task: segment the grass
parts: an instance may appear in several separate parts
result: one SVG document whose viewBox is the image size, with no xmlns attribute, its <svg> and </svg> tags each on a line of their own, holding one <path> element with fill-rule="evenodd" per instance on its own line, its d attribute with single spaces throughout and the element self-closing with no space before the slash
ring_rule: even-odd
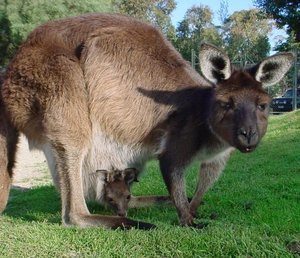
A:
<svg viewBox="0 0 300 258">
<path fill-rule="evenodd" d="M 157 224 L 158 228 L 150 231 L 130 230 L 126 231 L 116 230 L 66 228 L 61 226 L 60 203 L 59 196 L 51 185 L 41 186 L 25 192 L 17 190 L 12 190 L 11 199 L 4 214 L 0 218 L 0 257 L 140 257 L 273 257 L 300 257 L 300 111 L 284 115 L 271 117 L 269 129 L 259 148 L 251 154 L 243 154 L 235 152 L 228 164 L 223 175 L 205 197 L 205 203 L 199 209 L 199 222 L 209 222 L 209 226 L 202 230 L 197 230 L 178 226 L 176 211 L 172 206 L 158 207 L 151 207 L 129 210 L 129 217 Z M 142 195 L 151 194 L 166 194 L 166 190 L 161 178 L 156 162 L 149 162 L 147 171 L 139 183 L 134 186 L 133 193 Z M 199 164 L 196 162 L 189 167 L 187 172 L 188 194 L 192 195 L 196 180 Z M 94 213 L 108 214 L 111 212 L 92 204 L 89 209 Z"/>
</svg>

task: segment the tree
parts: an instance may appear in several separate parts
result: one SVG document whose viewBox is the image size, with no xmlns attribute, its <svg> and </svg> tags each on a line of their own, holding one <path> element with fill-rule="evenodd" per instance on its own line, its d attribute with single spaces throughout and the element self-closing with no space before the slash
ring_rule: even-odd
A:
<svg viewBox="0 0 300 258">
<path fill-rule="evenodd" d="M 171 18 L 170 16 L 173 11 L 176 7 L 176 2 L 173 0 L 150 0 L 152 1 L 146 0 L 113 0 L 113 4 L 120 13 L 123 13 L 131 16 L 148 22 L 152 24 L 161 30 L 168 38 L 172 40 L 175 35 L 175 29 L 171 22 Z"/>
<path fill-rule="evenodd" d="M 274 49 L 277 51 L 282 52 L 287 51 L 291 51 L 298 50 L 299 53 L 300 47 L 300 42 L 297 42 L 295 38 L 295 34 L 293 33 L 290 35 L 289 35 L 287 39 L 283 40 L 279 40 L 276 44 Z"/>
<path fill-rule="evenodd" d="M 265 16 L 260 13 L 258 9 L 251 9 L 249 10 L 244 10 L 235 12 L 225 20 L 225 22 L 222 28 L 222 34 L 224 42 L 225 47 L 228 53 L 231 60 L 238 62 L 243 66 L 247 63 L 254 63 L 258 62 L 269 54 L 270 48 L 270 44 L 267 35 L 271 31 L 272 27 L 270 20 L 265 18 Z"/>
<path fill-rule="evenodd" d="M 192 50 L 196 50 L 196 57 L 198 54 L 198 50 L 199 46 L 202 41 L 206 41 L 214 44 L 218 46 L 223 45 L 217 28 L 212 23 L 213 14 L 211 10 L 208 6 L 198 5 L 200 6 L 194 6 L 187 10 L 183 19 L 178 25 L 176 32 L 176 39 L 174 43 L 176 47 L 182 55 L 186 60 L 191 60 L 191 54 Z"/>
<path fill-rule="evenodd" d="M 5 53 L 3 54 L 5 55 L 1 54 L 0 63 L 0 67 L 4 65 L 12 55 L 12 49 L 14 48 L 12 44 L 13 41 L 12 36 L 11 25 L 6 13 L 5 10 L 0 10 L 0 25 L 1 23 L 0 32 L 0 53 Z M 6 56 L 5 54 L 6 52 Z"/>
<path fill-rule="evenodd" d="M 289 36 L 294 35 L 296 42 L 300 43 L 300 2 L 297 0 L 255 0 L 256 5 L 260 8 L 267 14 L 271 16 L 276 22 L 280 28 L 284 28 L 286 26 Z"/>
<path fill-rule="evenodd" d="M 34 28 L 43 23 L 50 20 L 74 16 L 84 13 L 102 11 L 111 11 L 112 9 L 111 1 L 103 0 L 21 0 L 23 1 L 15 0 L 4 0 L 4 4 L 0 6 L 0 21 L 1 25 L 0 34 L 1 32 L 0 39 L 1 56 L 0 65 L 4 65 L 14 54 L 18 46 Z"/>
<path fill-rule="evenodd" d="M 183 20 L 179 24 L 176 31 L 176 38 L 175 45 L 186 60 L 191 60 L 191 53 L 192 49 L 195 50 L 197 57 L 197 51 L 201 42 L 204 41 L 211 43 L 219 47 L 225 48 L 228 53 L 231 60 L 238 62 L 243 66 L 249 63 L 255 63 L 266 57 L 269 53 L 270 49 L 269 41 L 267 36 L 272 27 L 269 19 L 266 19 L 265 16 L 260 13 L 258 9 L 253 9 L 236 12 L 229 16 L 228 13 L 226 1 L 222 1 L 222 10 L 218 11 L 222 25 L 217 27 L 212 22 L 213 14 L 209 7 L 200 5 L 201 6 L 194 6 L 187 10 Z"/>
</svg>

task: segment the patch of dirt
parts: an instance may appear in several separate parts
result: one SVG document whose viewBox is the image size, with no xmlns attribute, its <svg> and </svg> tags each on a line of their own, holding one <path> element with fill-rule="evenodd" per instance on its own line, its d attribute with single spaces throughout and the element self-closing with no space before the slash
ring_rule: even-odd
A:
<svg viewBox="0 0 300 258">
<path fill-rule="evenodd" d="M 16 158 L 16 163 L 14 171 L 13 182 L 12 188 L 23 189 L 30 188 L 34 186 L 45 184 L 51 182 L 51 178 L 50 173 L 48 170 L 47 163 L 44 154 L 40 151 L 36 150 L 30 151 L 29 149 L 28 142 L 25 136 L 21 135 L 19 144 L 18 145 L 18 150 Z"/>
</svg>

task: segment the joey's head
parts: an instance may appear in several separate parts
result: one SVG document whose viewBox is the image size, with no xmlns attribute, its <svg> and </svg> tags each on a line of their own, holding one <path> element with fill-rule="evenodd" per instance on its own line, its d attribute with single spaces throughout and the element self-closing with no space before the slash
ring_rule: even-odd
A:
<svg viewBox="0 0 300 258">
<path fill-rule="evenodd" d="M 104 184 L 104 200 L 105 204 L 109 206 L 117 215 L 123 217 L 127 215 L 128 205 L 131 198 L 130 185 L 133 181 L 137 181 L 137 170 L 133 168 L 128 168 L 124 170 L 115 170 L 111 171 L 103 170 L 99 170 L 96 172 L 100 172 L 103 174 Z"/>
<path fill-rule="evenodd" d="M 263 88 L 275 84 L 280 81 L 292 65 L 294 57 L 291 53 L 281 53 L 267 58 L 258 64 L 248 69 L 241 70 L 237 70 L 232 67 L 228 56 L 214 46 L 207 44 L 202 44 L 200 48 L 199 58 L 201 71 L 208 80 L 215 85 L 215 92 L 214 101 L 209 119 L 209 123 L 212 131 L 218 138 L 243 152 L 250 152 L 254 150 L 267 130 L 269 110 L 270 98 Z"/>
</svg>

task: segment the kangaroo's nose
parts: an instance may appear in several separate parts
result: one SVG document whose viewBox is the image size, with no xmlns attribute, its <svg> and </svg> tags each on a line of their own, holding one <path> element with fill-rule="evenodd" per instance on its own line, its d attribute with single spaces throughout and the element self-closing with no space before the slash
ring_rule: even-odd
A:
<svg viewBox="0 0 300 258">
<path fill-rule="evenodd" d="M 247 137 L 247 131 L 243 128 L 240 129 L 240 134 L 246 137 Z"/>
<path fill-rule="evenodd" d="M 238 139 L 240 146 L 248 152 L 254 149 L 258 142 L 258 135 L 257 130 L 251 127 L 241 127 L 238 131 Z"/>
<path fill-rule="evenodd" d="M 251 144 L 251 141 L 253 137 L 257 134 L 256 130 L 252 129 L 254 128 L 248 127 L 250 128 L 241 127 L 239 131 L 240 136 L 241 136 L 246 139 L 243 140 L 246 140 L 248 144 Z"/>
</svg>

